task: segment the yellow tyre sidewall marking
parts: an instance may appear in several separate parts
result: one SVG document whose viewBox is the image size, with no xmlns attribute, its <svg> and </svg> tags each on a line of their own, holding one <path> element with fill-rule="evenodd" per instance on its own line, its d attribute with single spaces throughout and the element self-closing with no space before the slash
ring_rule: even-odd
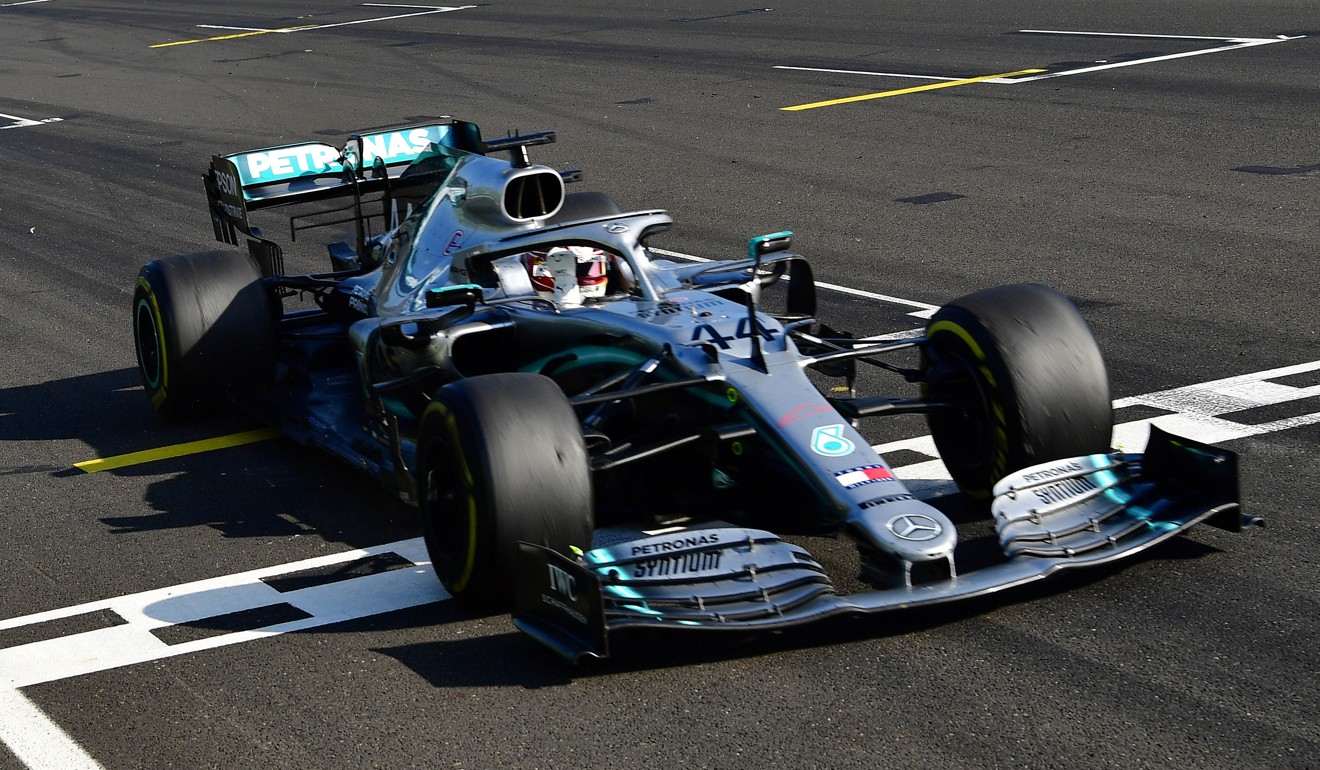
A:
<svg viewBox="0 0 1320 770">
<path fill-rule="evenodd" d="M 942 319 L 930 325 L 927 332 L 928 338 L 940 332 L 948 332 L 958 337 L 976 357 L 979 373 L 992 388 L 990 403 L 993 416 L 995 437 L 994 456 L 990 475 L 995 478 L 1000 478 L 1007 472 L 1008 458 L 1008 442 L 1007 417 L 1003 406 L 997 396 L 998 386 L 996 379 L 990 369 L 983 348 L 967 329 L 948 319 Z M 969 492 L 973 497 L 988 497 L 989 489 Z"/>
<path fill-rule="evenodd" d="M 159 373 L 156 392 L 151 394 L 152 406 L 157 408 L 166 400 L 168 385 L 168 359 L 162 319 L 156 296 L 152 287 L 146 278 L 139 276 L 137 285 L 145 291 L 145 298 L 140 302 L 148 302 L 151 310 L 152 321 L 156 334 Z"/>
<path fill-rule="evenodd" d="M 457 423 L 453 413 L 440 403 L 434 403 L 427 410 L 436 410 L 445 424 L 445 431 L 453 449 L 453 454 L 458 463 L 464 488 L 468 529 L 467 547 L 462 571 L 452 586 L 452 593 L 458 594 L 465 590 L 472 577 L 476 561 L 478 516 L 475 492 L 475 480 L 465 455 L 461 450 Z"/>
</svg>

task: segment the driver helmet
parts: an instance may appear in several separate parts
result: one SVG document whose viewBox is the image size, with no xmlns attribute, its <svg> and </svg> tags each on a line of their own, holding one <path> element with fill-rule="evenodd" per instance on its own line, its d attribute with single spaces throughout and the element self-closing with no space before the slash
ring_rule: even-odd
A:
<svg viewBox="0 0 1320 770">
<path fill-rule="evenodd" d="M 564 246 L 542 251 L 527 252 L 522 259 L 538 296 L 561 305 L 580 305 L 586 300 L 600 298 L 606 295 L 610 257 L 606 252 L 596 248 L 581 246 Z"/>
</svg>

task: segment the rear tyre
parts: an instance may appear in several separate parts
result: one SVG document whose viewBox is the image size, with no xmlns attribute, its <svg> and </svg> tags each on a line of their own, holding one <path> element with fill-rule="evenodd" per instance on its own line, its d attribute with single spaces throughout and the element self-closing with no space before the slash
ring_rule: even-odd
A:
<svg viewBox="0 0 1320 770">
<path fill-rule="evenodd" d="M 248 256 L 233 252 L 208 252 L 175 256 L 151 262 L 141 269 L 133 295 L 133 319 L 136 356 L 143 385 L 157 412 L 166 419 L 196 418 L 219 407 L 229 393 L 268 384 L 274 373 L 276 302 L 263 284 L 258 269 Z"/>
<path fill-rule="evenodd" d="M 1108 451 L 1112 434 L 1112 412 L 1107 375 L 1100 351 L 1084 319 L 1065 295 L 1043 285 L 1023 284 L 986 289 L 953 301 L 935 313 L 928 326 L 923 365 L 926 371 L 925 397 L 953 404 L 953 409 L 927 415 L 934 442 L 955 483 L 968 495 L 985 498 L 1000 478 L 1023 467 L 1055 459 Z"/>
<path fill-rule="evenodd" d="M 564 554 L 590 547 L 593 529 L 593 505 L 589 462 L 578 419 L 558 386 L 546 376 L 527 373 L 499 373 L 459 380 L 440 389 L 424 413 L 419 434 L 417 460 L 419 511 L 427 549 L 439 579 L 451 595 L 480 612 L 505 608 L 513 599 L 519 541 L 543 545 Z"/>
</svg>

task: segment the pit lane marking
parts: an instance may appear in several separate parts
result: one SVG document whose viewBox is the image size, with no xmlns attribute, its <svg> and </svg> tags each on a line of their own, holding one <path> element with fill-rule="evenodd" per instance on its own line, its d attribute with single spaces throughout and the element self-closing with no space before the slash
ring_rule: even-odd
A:
<svg viewBox="0 0 1320 770">
<path fill-rule="evenodd" d="M 1114 62 L 1097 61 L 1096 65 L 1054 72 L 1045 69 L 978 78 L 961 79 L 923 74 L 864 71 L 781 65 L 775 65 L 774 69 L 901 78 L 925 79 L 945 82 L 924 86 L 781 108 L 781 111 L 795 111 L 918 92 L 975 82 L 999 85 L 1023 83 L 1184 58 L 1304 39 L 1306 35 L 1280 35 L 1264 38 L 1238 36 L 1226 37 L 1133 33 L 1022 29 L 1017 33 L 1065 36 L 1214 41 L 1228 44 L 1215 47 Z"/>
<path fill-rule="evenodd" d="M 1007 79 L 1047 71 L 1042 69 L 1027 69 L 1013 72 L 973 77 L 929 84 L 907 88 L 802 104 L 780 108 L 781 111 L 801 111 L 857 102 L 960 86 L 988 81 Z"/>
<path fill-rule="evenodd" d="M 395 20 L 476 8 L 476 5 L 450 6 L 435 6 L 364 3 L 362 7 L 385 8 L 400 8 L 417 9 L 415 12 L 326 24 L 296 26 L 270 29 L 252 28 L 229 35 L 154 44 L 148 47 L 154 49 L 209 42 L 217 42 L 274 33 L 284 34 Z M 209 25 L 196 25 L 200 28 L 244 30 L 244 28 Z"/>
<path fill-rule="evenodd" d="M 267 427 L 233 434 L 145 450 L 104 458 L 97 458 L 76 463 L 74 467 L 87 473 L 106 471 L 151 462 L 248 444 L 277 438 L 283 435 L 278 431 Z"/>
</svg>

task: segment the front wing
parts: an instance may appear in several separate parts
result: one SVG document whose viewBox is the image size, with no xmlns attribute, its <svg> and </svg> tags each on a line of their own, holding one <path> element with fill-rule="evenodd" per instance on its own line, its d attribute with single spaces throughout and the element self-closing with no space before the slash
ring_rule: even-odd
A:
<svg viewBox="0 0 1320 770">
<path fill-rule="evenodd" d="M 840 596 L 822 567 L 803 549 L 765 531 L 724 526 L 679 531 L 598 547 L 575 558 L 522 542 L 513 621 L 522 630 L 570 660 L 608 657 L 610 634 L 618 630 L 650 628 L 741 631 L 790 627 L 835 616 L 870 614 L 972 598 L 1036 581 L 1066 569 L 1098 566 L 1139 553 L 1202 522 L 1233 531 L 1260 521 L 1240 513 L 1235 453 L 1174 436 L 1154 427 L 1145 455 L 1098 455 L 1060 460 L 1022 470 L 998 483 L 992 511 L 1004 558 L 990 567 L 929 581 Z"/>
</svg>

